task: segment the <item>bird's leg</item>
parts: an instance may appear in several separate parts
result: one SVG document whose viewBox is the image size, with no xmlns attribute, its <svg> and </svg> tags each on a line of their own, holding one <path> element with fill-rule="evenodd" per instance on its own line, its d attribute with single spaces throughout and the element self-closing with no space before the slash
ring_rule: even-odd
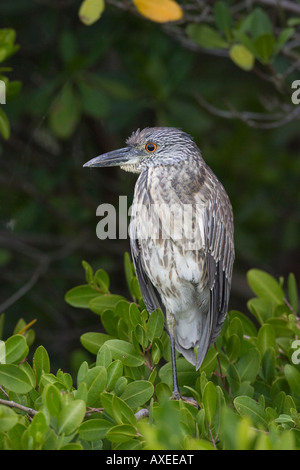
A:
<svg viewBox="0 0 300 470">
<path fill-rule="evenodd" d="M 167 313 L 167 325 L 170 339 L 171 351 L 172 370 L 173 384 L 173 391 L 171 399 L 176 400 L 181 400 L 194 406 L 199 409 L 198 403 L 191 397 L 182 397 L 179 389 L 177 377 L 176 357 L 175 342 L 175 325 L 176 321 L 173 315 Z"/>
<path fill-rule="evenodd" d="M 172 372 L 173 384 L 173 388 L 172 399 L 176 399 L 177 400 L 181 399 L 181 395 L 179 390 L 177 376 L 176 360 L 175 343 L 175 322 L 176 322 L 175 318 L 172 314 L 168 313 L 167 314 L 167 323 L 170 340 L 171 350 Z"/>
</svg>

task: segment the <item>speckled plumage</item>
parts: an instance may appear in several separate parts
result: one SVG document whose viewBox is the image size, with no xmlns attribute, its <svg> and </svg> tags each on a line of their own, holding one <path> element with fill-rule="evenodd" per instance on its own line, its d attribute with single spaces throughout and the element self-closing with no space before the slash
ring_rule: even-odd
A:
<svg viewBox="0 0 300 470">
<path fill-rule="evenodd" d="M 136 131 L 127 141 L 127 147 L 116 152 L 126 155 L 119 164 L 122 169 L 140 174 L 135 187 L 133 207 L 130 225 L 130 236 L 131 250 L 137 276 L 145 303 L 150 313 L 157 308 L 161 308 L 166 318 L 166 327 L 170 337 L 174 336 L 176 349 L 184 355 L 187 360 L 199 368 L 210 346 L 219 334 L 227 312 L 234 256 L 233 227 L 233 216 L 230 202 L 224 188 L 202 158 L 200 150 L 189 135 L 175 128 L 156 127 Z M 104 162 L 90 166 L 104 166 L 116 164 L 113 159 L 114 151 L 104 155 Z M 147 152 L 148 142 L 155 144 L 155 151 Z"/>
<path fill-rule="evenodd" d="M 164 222 L 167 218 L 165 212 L 170 207 L 184 204 L 192 206 L 192 216 L 195 220 L 197 213 L 196 242 L 189 244 L 186 238 L 177 240 L 170 237 L 153 238 L 151 228 L 148 238 L 143 237 L 144 226 L 154 221 L 146 217 L 142 219 L 133 213 L 131 221 L 131 249 L 138 278 L 146 305 L 150 312 L 159 306 L 166 315 L 168 311 L 175 316 L 175 339 L 176 349 L 184 355 L 186 359 L 198 368 L 201 364 L 209 347 L 219 334 L 227 311 L 234 253 L 233 242 L 233 219 L 231 205 L 223 187 L 198 153 L 198 158 L 192 157 L 174 165 L 158 165 L 144 169 L 136 183 L 134 201 L 139 201 L 148 208 L 154 219 L 155 215 L 164 231 Z M 198 349 L 197 358 L 194 348 Z M 176 224 L 176 209 L 174 212 Z"/>
</svg>

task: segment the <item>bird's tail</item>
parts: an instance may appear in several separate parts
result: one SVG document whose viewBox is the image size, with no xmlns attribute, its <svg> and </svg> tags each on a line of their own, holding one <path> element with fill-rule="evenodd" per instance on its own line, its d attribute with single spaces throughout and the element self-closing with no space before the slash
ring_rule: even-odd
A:
<svg viewBox="0 0 300 470">
<path fill-rule="evenodd" d="M 198 310 L 195 315 L 190 316 L 194 319 L 188 323 L 185 319 L 177 321 L 175 337 L 175 347 L 189 362 L 195 366 L 197 371 L 199 369 L 206 355 L 211 343 L 210 340 L 211 334 L 210 314 L 200 316 Z"/>
</svg>

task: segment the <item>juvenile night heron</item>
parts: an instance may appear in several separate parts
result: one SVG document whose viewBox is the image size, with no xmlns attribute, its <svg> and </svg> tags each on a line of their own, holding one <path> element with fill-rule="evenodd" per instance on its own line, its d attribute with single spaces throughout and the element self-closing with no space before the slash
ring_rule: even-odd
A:
<svg viewBox="0 0 300 470">
<path fill-rule="evenodd" d="M 232 208 L 228 197 L 222 185 L 203 159 L 200 151 L 191 136 L 176 128 L 154 127 L 136 131 L 128 139 L 124 148 L 103 154 L 86 163 L 84 167 L 100 167 L 119 166 L 124 170 L 140 174 L 135 187 L 133 207 L 130 225 L 130 240 L 132 257 L 144 301 L 149 313 L 160 307 L 164 315 L 166 330 L 170 338 L 173 375 L 173 397 L 179 399 L 180 395 L 177 379 L 175 352 L 175 348 L 191 363 L 198 369 L 203 361 L 210 346 L 216 339 L 222 327 L 227 311 L 234 257 L 233 220 Z"/>
</svg>

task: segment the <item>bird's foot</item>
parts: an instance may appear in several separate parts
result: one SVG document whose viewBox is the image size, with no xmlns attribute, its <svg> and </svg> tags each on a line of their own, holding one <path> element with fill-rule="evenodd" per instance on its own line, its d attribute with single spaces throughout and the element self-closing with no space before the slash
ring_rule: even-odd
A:
<svg viewBox="0 0 300 470">
<path fill-rule="evenodd" d="M 200 407 L 196 400 L 192 397 L 186 397 L 181 395 L 179 391 L 173 391 L 173 393 L 171 397 L 172 400 L 181 400 L 188 404 L 189 404 L 199 409 L 200 409 Z"/>
</svg>

